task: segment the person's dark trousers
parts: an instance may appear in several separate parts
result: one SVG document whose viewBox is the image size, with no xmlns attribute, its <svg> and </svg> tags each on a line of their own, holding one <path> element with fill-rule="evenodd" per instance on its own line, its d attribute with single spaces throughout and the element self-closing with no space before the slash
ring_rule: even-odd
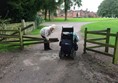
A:
<svg viewBox="0 0 118 83">
<path fill-rule="evenodd" d="M 42 36 L 43 39 L 44 37 L 44 43 L 45 41 L 44 46 L 44 50 L 49 50 L 50 49 L 50 45 L 47 39 L 45 38 L 47 37 Z"/>
</svg>

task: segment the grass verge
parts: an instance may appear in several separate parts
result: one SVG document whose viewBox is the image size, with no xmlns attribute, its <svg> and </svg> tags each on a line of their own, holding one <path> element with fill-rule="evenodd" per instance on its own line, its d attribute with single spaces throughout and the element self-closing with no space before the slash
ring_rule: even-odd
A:
<svg viewBox="0 0 118 83">
<path fill-rule="evenodd" d="M 52 22 L 93 22 L 101 21 L 112 20 L 114 18 L 69 18 L 65 21 L 65 19 L 63 18 L 54 18 L 56 19 L 52 20 Z M 47 22 L 48 22 L 48 21 L 47 20 Z"/>
<path fill-rule="evenodd" d="M 84 30 L 86 27 L 89 31 L 98 30 L 103 30 L 109 28 L 111 29 L 111 33 L 115 33 L 118 32 L 118 25 L 117 27 L 118 23 L 118 19 L 112 19 L 114 20 L 109 20 L 96 22 L 89 24 L 87 24 L 83 26 L 82 25 L 81 31 L 83 36 L 84 34 Z M 115 41 L 115 39 L 116 38 L 112 37 L 110 39 L 110 44 L 114 45 Z M 103 36 L 92 35 L 88 35 L 89 39 L 90 38 L 102 37 Z"/>
</svg>

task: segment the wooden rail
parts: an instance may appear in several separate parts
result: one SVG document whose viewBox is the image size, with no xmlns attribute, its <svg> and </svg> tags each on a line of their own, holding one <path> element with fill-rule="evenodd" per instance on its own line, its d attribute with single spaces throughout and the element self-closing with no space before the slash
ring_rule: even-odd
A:
<svg viewBox="0 0 118 83">
<path fill-rule="evenodd" d="M 19 34 L 19 30 L 0 30 L 0 32 L 7 32 L 11 31 L 12 33 L 8 36 L 10 36 L 14 35 Z M 24 30 L 29 28 L 33 26 L 33 24 L 31 24 L 21 29 L 21 32 L 24 31 Z M 1 39 L 0 40 L 1 41 L 6 39 L 7 38 L 3 38 Z"/>
<path fill-rule="evenodd" d="M 18 28 L 18 30 L 0 30 L 0 44 L 4 43 L 3 44 L 9 43 L 8 44 L 10 43 L 10 46 L 20 46 L 20 49 L 23 49 L 24 47 L 24 45 L 38 44 L 45 43 L 43 38 L 34 37 L 26 35 L 23 34 L 23 31 L 33 26 L 33 24 L 31 24 L 23 28 L 19 27 L 21 28 Z M 49 40 L 50 44 L 52 42 L 58 42 L 59 41 L 58 38 L 50 38 Z M 7 34 L 10 32 L 11 32 L 11 34 Z M 5 32 L 6 33 L 1 33 L 1 32 Z"/>
<path fill-rule="evenodd" d="M 87 50 L 90 51 L 97 52 L 98 53 L 107 55 L 113 57 L 113 61 L 112 59 L 113 64 L 117 64 L 118 62 L 118 31 L 116 34 L 112 33 L 110 33 L 110 28 L 107 28 L 107 30 L 103 30 L 93 31 L 88 31 L 86 27 L 85 29 L 85 33 L 84 42 L 84 47 L 83 51 L 85 54 Z M 88 34 L 97 35 L 101 35 L 106 37 L 99 38 L 95 38 L 91 39 L 88 38 Z M 110 45 L 109 43 L 110 39 L 111 36 L 115 38 L 115 44 L 114 45 Z M 100 47 L 105 47 L 105 51 L 102 51 L 96 50 L 93 48 L 99 48 Z M 112 54 L 109 53 L 109 48 L 113 48 L 114 49 L 114 53 Z M 88 48 L 87 44 L 89 43 L 93 44 L 97 44 L 97 46 L 89 46 Z M 99 42 L 103 40 L 106 42 Z"/>
</svg>

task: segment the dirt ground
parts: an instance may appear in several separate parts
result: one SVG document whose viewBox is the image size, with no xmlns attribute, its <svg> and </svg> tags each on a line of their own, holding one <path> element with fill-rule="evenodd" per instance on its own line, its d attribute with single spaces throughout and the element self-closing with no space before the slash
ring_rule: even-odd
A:
<svg viewBox="0 0 118 83">
<path fill-rule="evenodd" d="M 63 26 L 74 26 L 75 33 L 76 32 L 77 32 L 80 38 L 80 40 L 78 43 L 79 48 L 76 54 L 78 54 L 77 55 L 75 60 L 66 59 L 62 60 L 58 58 L 60 57 L 58 56 L 60 48 L 59 46 L 59 42 L 51 43 L 51 47 L 53 50 L 48 51 L 44 51 L 43 48 L 43 44 L 32 45 L 27 47 L 22 51 L 18 50 L 18 51 L 4 53 L 0 53 L 0 83 L 118 83 L 118 65 L 113 65 L 112 63 L 112 59 L 111 57 L 96 53 L 87 51 L 87 53 L 85 54 L 83 54 L 83 39 L 81 36 L 80 32 L 79 32 L 82 25 L 87 24 L 87 23 L 80 22 L 82 23 L 68 23 L 64 22 L 64 23 L 52 23 L 47 22 L 49 23 L 44 23 L 44 25 L 56 24 L 57 26 L 56 30 L 52 33 L 50 37 L 58 37 L 60 40 L 61 28 Z M 110 50 L 111 53 L 114 50 Z M 103 49 L 99 49 L 97 50 L 101 50 Z"/>
</svg>

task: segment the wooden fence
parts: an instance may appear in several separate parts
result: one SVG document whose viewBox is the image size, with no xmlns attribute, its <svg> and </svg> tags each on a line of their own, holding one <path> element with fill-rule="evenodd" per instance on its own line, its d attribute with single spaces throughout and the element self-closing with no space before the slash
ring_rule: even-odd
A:
<svg viewBox="0 0 118 83">
<path fill-rule="evenodd" d="M 21 49 L 23 49 L 25 45 L 29 45 L 34 44 L 44 43 L 44 39 L 43 38 L 35 37 L 30 36 L 26 35 L 23 34 L 23 31 L 33 26 L 33 24 L 31 24 L 23 28 L 18 28 L 18 30 L 0 30 L 0 44 L 10 44 L 10 46 L 20 46 Z M 50 38 L 50 42 L 56 42 L 59 40 L 56 38 Z"/>
<path fill-rule="evenodd" d="M 118 62 L 118 31 L 116 34 L 110 33 L 110 28 L 107 28 L 107 30 L 103 30 L 93 31 L 88 31 L 86 27 L 85 29 L 85 33 L 84 44 L 84 53 L 86 53 L 86 51 L 90 51 L 97 52 L 98 53 L 107 55 L 113 57 L 112 63 L 115 64 L 117 64 Z M 91 39 L 87 36 L 91 34 L 95 35 L 99 35 L 101 37 L 99 38 L 91 38 Z M 110 37 L 114 37 L 115 38 L 115 42 L 114 45 L 110 44 Z M 104 47 L 105 48 L 103 52 L 103 50 L 101 51 L 99 50 L 95 50 L 95 49 L 100 47 Z M 111 54 L 109 51 L 110 47 L 111 49 L 112 47 L 114 52 Z M 93 46 L 94 45 L 96 46 Z"/>
</svg>

